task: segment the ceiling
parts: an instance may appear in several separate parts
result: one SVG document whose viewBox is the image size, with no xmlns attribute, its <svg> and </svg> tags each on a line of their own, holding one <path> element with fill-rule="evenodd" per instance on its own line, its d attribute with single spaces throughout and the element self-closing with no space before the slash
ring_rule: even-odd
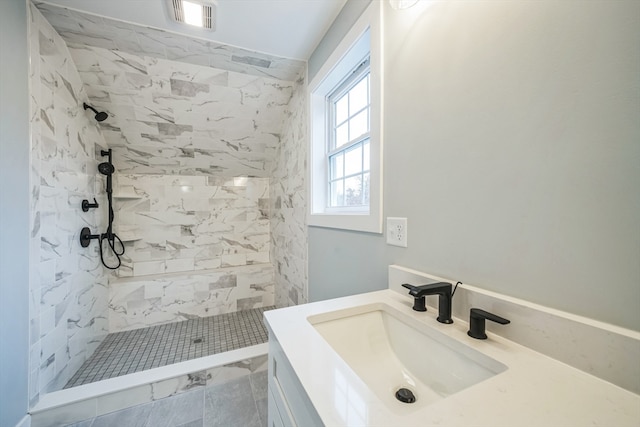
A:
<svg viewBox="0 0 640 427">
<path fill-rule="evenodd" d="M 199 39 L 189 36 L 137 24 L 132 24 L 115 19 L 90 14 L 47 3 L 36 3 L 36 7 L 64 40 L 68 47 L 80 48 L 87 46 L 128 53 L 142 57 L 150 57 L 209 67 L 258 76 L 290 81 L 296 80 L 305 69 L 305 61 L 301 60 L 289 59 L 257 52 L 216 42 Z"/>
<path fill-rule="evenodd" d="M 216 31 L 212 32 L 176 23 L 168 17 L 168 0 L 43 0 L 47 3 L 140 25 L 147 26 L 238 47 L 252 51 L 287 58 L 307 60 L 347 0 L 217 0 L 217 10 Z"/>
</svg>

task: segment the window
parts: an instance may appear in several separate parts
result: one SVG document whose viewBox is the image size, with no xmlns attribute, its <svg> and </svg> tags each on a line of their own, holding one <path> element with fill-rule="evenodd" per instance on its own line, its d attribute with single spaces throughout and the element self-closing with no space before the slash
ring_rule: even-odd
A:
<svg viewBox="0 0 640 427">
<path fill-rule="evenodd" d="M 381 188 L 382 172 L 381 163 L 382 143 L 381 120 L 382 114 L 380 34 L 380 5 L 373 1 L 308 87 L 310 91 L 311 148 L 310 153 L 310 208 L 309 225 L 381 233 L 382 229 L 382 193 Z"/>
<path fill-rule="evenodd" d="M 370 133 L 370 122 L 369 59 L 367 58 L 358 67 L 347 80 L 328 97 L 328 107 L 330 120 L 329 139 L 329 147 L 327 155 L 328 173 L 329 208 L 343 207 L 366 208 L 369 203 Z"/>
</svg>

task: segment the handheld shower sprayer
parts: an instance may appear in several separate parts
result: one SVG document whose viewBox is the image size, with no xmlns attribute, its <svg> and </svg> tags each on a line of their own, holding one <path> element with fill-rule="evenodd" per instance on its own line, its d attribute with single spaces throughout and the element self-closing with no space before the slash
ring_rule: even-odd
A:
<svg viewBox="0 0 640 427">
<path fill-rule="evenodd" d="M 108 198 L 108 205 L 109 223 L 108 228 L 106 233 L 108 241 L 112 243 L 113 239 L 112 226 L 113 220 L 114 215 L 112 207 L 112 174 L 114 173 L 115 169 L 112 163 L 112 149 L 106 150 L 101 150 L 101 156 L 108 156 L 108 161 L 98 164 L 98 171 L 102 174 L 106 176 L 106 191 Z"/>
<path fill-rule="evenodd" d="M 109 176 L 115 172 L 115 169 L 113 165 L 109 162 L 103 162 L 98 165 L 98 171 L 102 174 L 108 176 Z"/>
<path fill-rule="evenodd" d="M 121 263 L 120 256 L 124 254 L 125 250 L 123 242 L 113 231 L 113 226 L 114 216 L 112 195 L 113 191 L 112 184 L 112 176 L 115 171 L 112 161 L 112 149 L 101 150 L 101 156 L 108 156 L 108 161 L 98 164 L 98 171 L 102 174 L 106 176 L 106 190 L 108 202 L 108 226 L 106 232 L 101 234 L 92 234 L 89 228 L 85 227 L 81 230 L 80 241 L 82 247 L 87 247 L 92 239 L 98 240 L 101 260 L 103 264 L 106 268 L 114 270 L 120 267 Z M 117 265 L 113 267 L 108 265 L 104 260 L 103 243 L 106 240 L 111 251 L 115 256 L 117 260 Z M 120 250 L 116 250 L 116 238 L 119 242 Z"/>
<path fill-rule="evenodd" d="M 100 112 L 98 111 L 94 108 L 86 103 L 83 103 L 84 110 L 90 109 L 91 110 L 95 113 L 95 117 L 94 117 L 96 121 L 101 122 L 107 119 L 109 115 L 105 112 Z"/>
</svg>

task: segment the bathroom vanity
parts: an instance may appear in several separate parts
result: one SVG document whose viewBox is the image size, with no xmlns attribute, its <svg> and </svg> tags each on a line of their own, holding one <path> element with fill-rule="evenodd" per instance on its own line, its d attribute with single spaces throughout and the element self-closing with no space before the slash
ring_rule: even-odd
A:
<svg viewBox="0 0 640 427">
<path fill-rule="evenodd" d="M 549 340 L 548 345 L 557 351 L 554 333 L 574 335 L 583 327 L 575 318 L 563 318 L 559 312 L 532 314 L 538 307 L 510 298 L 484 294 L 476 297 L 472 285 L 457 290 L 453 325 L 436 322 L 437 309 L 420 312 L 412 310 L 413 300 L 400 285 L 406 280 L 440 281 L 444 279 L 393 266 L 390 270 L 390 289 L 265 312 L 265 316 L 269 330 L 269 426 L 414 426 L 421 425 L 532 426 L 551 425 L 574 426 L 640 426 L 640 401 L 636 352 L 640 351 L 640 340 L 630 331 L 603 331 L 609 345 L 600 352 L 614 352 L 616 345 L 632 354 L 619 355 L 620 366 L 588 373 L 541 353 L 543 344 L 533 344 L 534 349 L 489 331 L 487 340 L 477 340 L 468 336 L 468 303 L 484 302 L 484 308 L 511 319 L 514 324 L 502 326 L 506 335 L 518 333 L 524 336 L 522 342 L 539 342 L 539 332 Z M 537 321 L 553 326 L 555 331 L 543 331 L 538 327 L 518 325 Z M 584 344 L 575 341 L 565 343 L 568 355 Z M 583 346 L 597 345 L 599 331 Z M 600 360 L 587 361 L 589 366 L 599 366 Z M 455 314 L 466 311 L 467 317 Z"/>
</svg>

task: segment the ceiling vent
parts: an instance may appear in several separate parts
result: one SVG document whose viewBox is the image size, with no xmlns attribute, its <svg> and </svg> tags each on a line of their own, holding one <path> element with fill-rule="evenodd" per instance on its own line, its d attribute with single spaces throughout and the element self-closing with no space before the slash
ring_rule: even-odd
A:
<svg viewBox="0 0 640 427">
<path fill-rule="evenodd" d="M 213 31 L 215 31 L 215 22 L 217 5 L 214 0 L 169 0 L 171 18 L 178 22 Z"/>
</svg>

